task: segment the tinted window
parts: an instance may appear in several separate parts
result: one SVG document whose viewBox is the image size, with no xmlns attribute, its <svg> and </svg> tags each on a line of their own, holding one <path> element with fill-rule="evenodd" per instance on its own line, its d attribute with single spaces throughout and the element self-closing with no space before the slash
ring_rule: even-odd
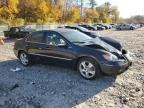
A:
<svg viewBox="0 0 144 108">
<path fill-rule="evenodd" d="M 55 32 L 50 32 L 48 33 L 47 34 L 47 44 L 50 45 L 57 46 L 61 44 L 65 44 L 65 42 L 61 36 L 61 35 Z"/>
<path fill-rule="evenodd" d="M 42 32 L 36 32 L 32 33 L 32 35 L 30 41 L 35 42 L 43 43 L 44 41 L 43 42 L 44 38 L 44 33 Z"/>
</svg>

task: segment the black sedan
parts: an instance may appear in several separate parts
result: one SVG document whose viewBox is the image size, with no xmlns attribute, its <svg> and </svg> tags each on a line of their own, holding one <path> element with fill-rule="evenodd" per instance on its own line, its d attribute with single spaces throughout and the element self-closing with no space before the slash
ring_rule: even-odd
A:
<svg viewBox="0 0 144 108">
<path fill-rule="evenodd" d="M 33 63 L 33 57 L 44 57 L 49 60 L 50 59 L 56 60 L 54 61 L 61 60 L 68 61 L 74 63 L 78 70 L 82 76 L 83 77 L 87 79 L 93 79 L 100 75 L 102 74 L 100 73 L 105 73 L 111 75 L 117 75 L 127 70 L 132 63 L 129 55 L 126 50 L 119 51 L 119 50 L 108 44 L 103 41 L 98 37 L 94 39 L 78 31 L 69 29 L 57 29 L 53 30 L 49 30 L 37 31 L 33 32 L 25 37 L 16 41 L 14 47 L 14 51 L 15 55 L 19 58 L 20 62 L 25 66 L 27 66 Z"/>
</svg>

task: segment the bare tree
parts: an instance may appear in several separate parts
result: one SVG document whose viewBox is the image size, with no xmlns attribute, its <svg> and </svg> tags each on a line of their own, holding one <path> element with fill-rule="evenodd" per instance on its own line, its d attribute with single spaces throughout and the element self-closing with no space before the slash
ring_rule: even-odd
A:
<svg viewBox="0 0 144 108">
<path fill-rule="evenodd" d="M 0 0 L 0 7 L 7 6 L 8 4 L 8 0 Z"/>
<path fill-rule="evenodd" d="M 94 9 L 97 4 L 95 0 L 89 0 L 91 8 L 92 9 Z"/>
</svg>

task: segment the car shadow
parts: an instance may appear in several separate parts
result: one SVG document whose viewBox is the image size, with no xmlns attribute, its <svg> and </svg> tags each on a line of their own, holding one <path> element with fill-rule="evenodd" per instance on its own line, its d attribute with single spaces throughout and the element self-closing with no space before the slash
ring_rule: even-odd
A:
<svg viewBox="0 0 144 108">
<path fill-rule="evenodd" d="M 26 105 L 41 108 L 45 108 L 49 107 L 54 108 L 68 108 L 73 107 L 82 103 L 95 96 L 99 93 L 112 86 L 115 81 L 115 78 L 106 76 L 103 76 L 94 80 L 87 80 L 81 77 L 78 72 L 74 69 L 72 68 L 71 64 L 67 64 L 59 65 L 59 63 L 49 64 L 43 63 L 33 65 L 28 67 L 24 67 L 20 64 L 18 60 L 9 60 L 5 61 L 1 61 L 0 64 L 0 97 L 4 97 L 6 98 L 6 102 L 3 107 L 9 107 L 12 103 L 16 108 L 17 106 L 24 107 L 24 105 Z M 17 68 L 19 68 L 19 70 L 17 71 L 13 71 Z M 19 100 L 21 100 L 21 104 L 18 103 Z M 17 85 L 16 87 L 14 86 Z"/>
</svg>

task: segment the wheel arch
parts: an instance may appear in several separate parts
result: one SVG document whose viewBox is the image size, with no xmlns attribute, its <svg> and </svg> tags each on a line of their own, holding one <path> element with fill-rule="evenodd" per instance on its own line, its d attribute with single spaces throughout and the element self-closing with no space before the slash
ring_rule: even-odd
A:
<svg viewBox="0 0 144 108">
<path fill-rule="evenodd" d="M 77 58 L 75 63 L 76 65 L 77 66 L 80 60 L 84 58 L 91 58 L 95 60 L 95 61 L 98 65 L 101 71 L 101 68 L 99 62 L 95 57 L 91 56 L 84 55 L 82 56 L 81 56 Z"/>
<path fill-rule="evenodd" d="M 26 52 L 23 50 L 19 50 L 18 53 L 18 59 L 19 57 L 21 52 Z"/>
</svg>

